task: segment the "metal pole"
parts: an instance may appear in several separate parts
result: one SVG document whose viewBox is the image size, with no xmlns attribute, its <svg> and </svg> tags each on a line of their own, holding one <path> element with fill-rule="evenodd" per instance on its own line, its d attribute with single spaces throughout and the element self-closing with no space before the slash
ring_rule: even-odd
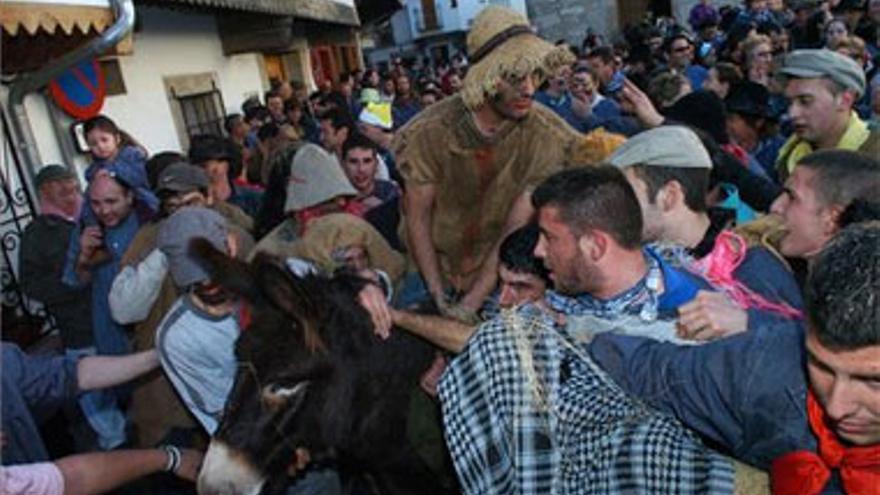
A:
<svg viewBox="0 0 880 495">
<path fill-rule="evenodd" d="M 76 151 L 72 142 L 69 131 L 63 124 L 65 117 L 53 101 L 47 101 L 47 106 L 52 124 L 53 130 L 60 148 L 64 163 L 67 167 L 71 167 L 75 163 Z M 47 97 L 48 91 L 43 91 L 44 97 Z"/>
</svg>

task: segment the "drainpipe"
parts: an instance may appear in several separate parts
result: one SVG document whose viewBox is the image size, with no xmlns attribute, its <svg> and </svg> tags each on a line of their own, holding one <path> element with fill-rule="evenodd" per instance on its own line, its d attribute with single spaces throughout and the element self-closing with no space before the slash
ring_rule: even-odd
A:
<svg viewBox="0 0 880 495">
<path fill-rule="evenodd" d="M 47 104 L 47 108 L 56 140 L 59 145 L 63 162 L 68 168 L 72 167 L 76 159 L 76 150 L 69 135 L 69 129 L 64 125 L 65 117 L 61 110 L 55 105 L 49 102 L 50 97 L 48 89 L 42 92 Z"/>
<path fill-rule="evenodd" d="M 115 45 L 133 29 L 135 14 L 133 0 L 111 0 L 116 20 L 113 24 L 98 37 L 85 45 L 65 55 L 50 65 L 33 72 L 26 73 L 18 78 L 10 85 L 8 100 L 10 115 L 11 133 L 18 151 L 23 161 L 27 176 L 25 181 L 29 191 L 33 193 L 33 183 L 36 171 L 42 163 L 23 100 L 27 94 L 38 91 L 71 67 L 83 60 L 97 56 Z"/>
</svg>

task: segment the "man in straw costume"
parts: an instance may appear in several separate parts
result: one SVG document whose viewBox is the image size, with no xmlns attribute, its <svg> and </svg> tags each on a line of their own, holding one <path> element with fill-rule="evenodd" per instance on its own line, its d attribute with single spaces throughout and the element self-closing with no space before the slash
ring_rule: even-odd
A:
<svg viewBox="0 0 880 495">
<path fill-rule="evenodd" d="M 602 132 L 584 137 L 546 107 L 533 104 L 532 97 L 544 76 L 575 60 L 565 47 L 555 47 L 535 35 L 525 17 L 509 8 L 489 6 L 478 15 L 466 40 L 470 63 L 461 92 L 423 111 L 398 133 L 392 146 L 406 185 L 405 205 L 408 248 L 423 280 L 405 287 L 403 296 L 415 293 L 427 296 L 420 287 L 422 281 L 430 296 L 445 313 L 469 320 L 496 285 L 497 247 L 504 235 L 526 222 L 532 211 L 529 200 L 530 189 L 565 163 L 594 163 L 605 157 L 622 138 Z M 463 296 L 456 307 L 451 307 L 447 298 L 451 292 Z M 419 296 L 407 298 L 406 302 L 419 302 Z"/>
</svg>

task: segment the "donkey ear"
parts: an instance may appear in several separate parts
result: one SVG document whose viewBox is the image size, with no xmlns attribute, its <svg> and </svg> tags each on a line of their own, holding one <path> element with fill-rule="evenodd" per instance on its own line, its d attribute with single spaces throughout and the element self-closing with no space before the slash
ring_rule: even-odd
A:
<svg viewBox="0 0 880 495">
<path fill-rule="evenodd" d="M 219 250 L 204 238 L 198 237 L 191 240 L 189 247 L 189 253 L 208 273 L 211 279 L 228 290 L 252 302 L 257 302 L 261 297 L 254 280 L 250 267 L 245 263 L 231 257 Z"/>
<path fill-rule="evenodd" d="M 303 280 L 294 275 L 274 257 L 261 253 L 256 255 L 253 262 L 254 272 L 258 286 L 262 288 L 268 299 L 286 314 L 291 317 L 302 320 L 312 321 L 318 319 L 318 314 L 314 299 L 308 292 Z"/>
</svg>

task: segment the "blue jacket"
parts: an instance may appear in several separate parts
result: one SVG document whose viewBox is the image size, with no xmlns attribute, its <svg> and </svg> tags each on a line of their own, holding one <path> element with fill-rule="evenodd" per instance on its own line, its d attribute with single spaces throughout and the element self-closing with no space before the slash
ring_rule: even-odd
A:
<svg viewBox="0 0 880 495">
<path fill-rule="evenodd" d="M 708 75 L 708 70 L 702 66 L 694 64 L 689 66 L 685 69 L 684 74 L 688 79 L 694 92 L 695 91 L 702 89 L 703 84 Z"/>
<path fill-rule="evenodd" d="M 766 248 L 761 246 L 754 246 L 749 248 L 742 263 L 734 272 L 734 276 L 753 291 L 771 302 L 783 302 L 796 309 L 803 309 L 803 299 L 801 290 L 793 274 L 787 267 L 784 262 Z"/>
<path fill-rule="evenodd" d="M 764 470 L 769 469 L 773 460 L 786 453 L 798 450 L 815 450 L 817 445 L 808 424 L 806 409 L 807 381 L 805 374 L 804 330 L 800 323 L 788 322 L 754 329 L 742 334 L 699 346 L 677 346 L 641 338 L 609 334 L 597 335 L 590 347 L 591 356 L 627 391 L 639 397 L 651 406 L 673 414 L 686 425 L 738 459 Z"/>
<path fill-rule="evenodd" d="M 82 288 L 90 284 L 92 297 L 92 316 L 95 347 L 100 354 L 120 355 L 130 352 L 130 345 L 124 326 L 117 323 L 111 316 L 108 299 L 114 278 L 119 271 L 119 263 L 138 230 L 141 224 L 137 214 L 133 211 L 115 227 L 104 230 L 104 246 L 111 256 L 109 260 L 91 268 L 91 280 L 88 284 L 80 280 L 75 270 L 76 262 L 81 250 L 80 241 L 83 226 L 79 225 L 71 232 L 62 281 L 71 288 Z"/>
<path fill-rule="evenodd" d="M 14 344 L 2 343 L 0 378 L 2 382 L 2 408 L 0 412 L 0 428 L 6 436 L 6 442 L 0 456 L 4 465 L 49 461 L 49 456 L 38 430 L 39 421 L 47 419 L 53 414 L 68 400 L 76 397 L 78 392 L 76 374 L 76 359 L 59 356 L 29 356 Z"/>
</svg>

